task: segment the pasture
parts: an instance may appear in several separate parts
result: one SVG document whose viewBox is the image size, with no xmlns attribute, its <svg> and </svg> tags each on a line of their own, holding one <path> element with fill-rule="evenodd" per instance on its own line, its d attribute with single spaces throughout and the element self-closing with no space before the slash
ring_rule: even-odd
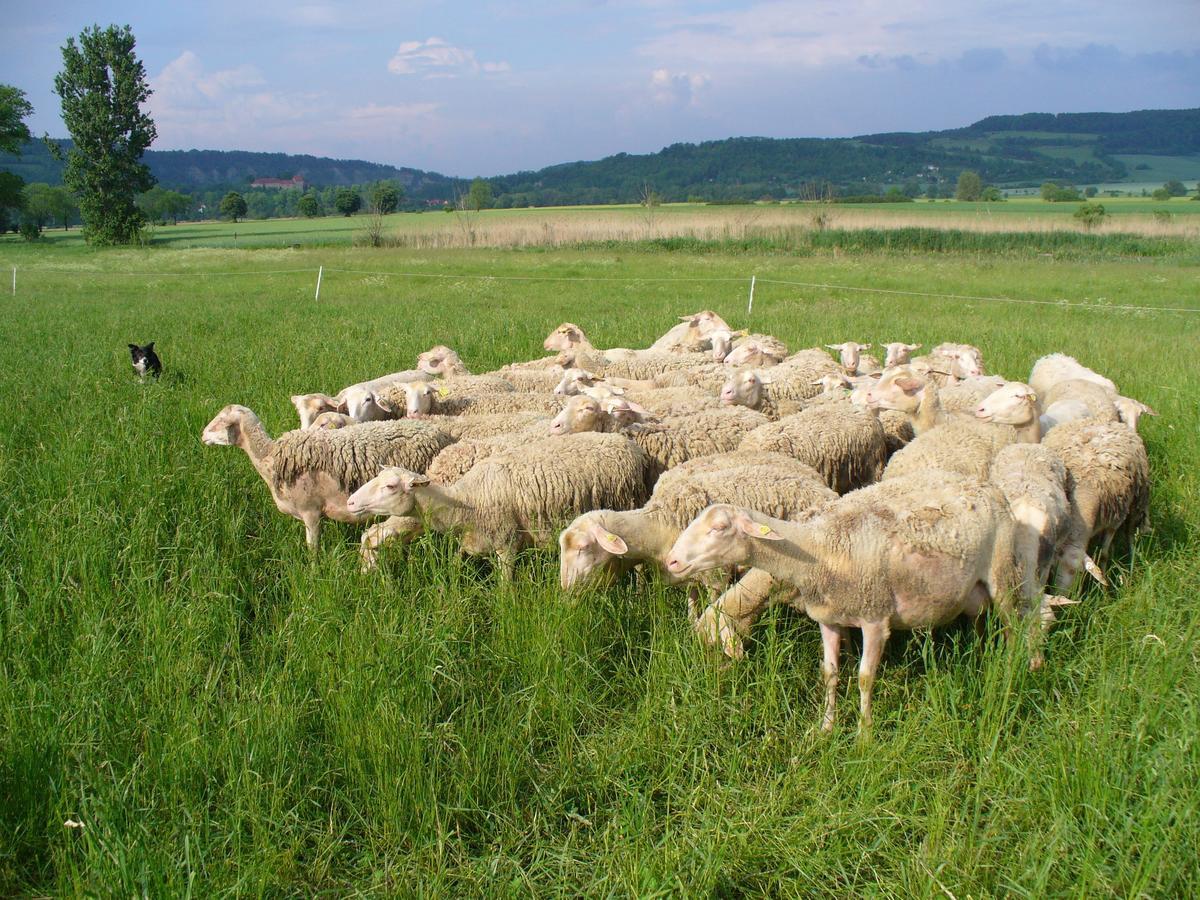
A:
<svg viewBox="0 0 1200 900">
<path fill-rule="evenodd" d="M 1162 260 L 999 255 L 671 253 L 641 249 L 220 249 L 228 226 L 177 226 L 187 237 L 147 251 L 86 252 L 55 236 L 43 247 L 0 242 L 1 383 L 9 408 L 0 423 L 0 602 L 0 894 L 608 896 L 1190 896 L 1198 892 L 1200 726 L 1200 379 L 1194 363 L 1200 315 L 1160 308 L 1200 309 L 1200 272 L 1194 254 Z M 682 313 L 705 308 L 801 347 L 850 340 L 969 341 L 983 348 L 989 369 L 1020 379 L 1044 352 L 1068 351 L 1159 411 L 1141 424 L 1153 471 L 1152 530 L 1110 565 L 1111 590 L 1088 585 L 1049 637 L 1045 671 L 1029 674 L 1019 653 L 966 627 L 892 638 L 876 683 L 874 741 L 855 741 L 853 677 L 842 680 L 843 719 L 832 737 L 818 733 L 820 636 L 811 621 L 782 609 L 763 617 L 744 661 L 724 668 L 701 651 L 686 622 L 682 592 L 653 578 L 563 601 L 554 549 L 524 553 L 514 584 L 454 553 L 452 541 L 428 535 L 368 576 L 358 572 L 357 528 L 328 524 L 319 554 L 306 552 L 300 523 L 280 515 L 241 451 L 200 445 L 201 428 L 226 402 L 250 405 L 274 435 L 295 426 L 288 397 L 411 366 L 419 351 L 446 342 L 476 371 L 542 355 L 542 337 L 563 319 L 578 322 L 598 345 L 646 346 Z M 139 385 L 131 375 L 126 344 L 154 339 L 165 366 L 161 383 Z M 238 224 L 239 245 L 254 228 L 264 243 L 293 244 L 284 222 Z M 348 243 L 361 222 L 332 218 L 318 223 L 330 243 Z M 939 293 L 961 299 L 851 291 L 852 286 Z M 751 319 L 745 307 L 749 275 L 760 278 Z M 326 268 L 319 304 L 312 297 L 318 265 Z M 962 298 L 1036 299 L 1045 305 Z"/>
<path fill-rule="evenodd" d="M 1100 245 L 1128 237 L 1173 242 L 1200 242 L 1200 203 L 1183 197 L 1161 202 L 1143 198 L 1096 198 L 1105 205 L 1107 220 L 1089 233 L 1072 217 L 1080 203 L 1051 203 L 1023 196 L 998 203 L 977 203 L 943 200 L 896 204 L 825 204 L 803 203 L 720 205 L 673 203 L 647 209 L 636 206 L 559 207 L 448 213 L 438 210 L 392 214 L 381 219 L 381 241 L 392 249 L 553 248 L 689 239 L 722 245 L 802 250 L 816 239 L 836 243 L 838 236 L 909 229 L 958 231 L 983 240 L 1006 236 L 1050 233 Z M 175 249 L 200 247 L 239 249 L 362 245 L 367 238 L 368 214 L 349 217 L 335 215 L 310 219 L 279 219 L 189 223 L 153 226 L 146 232 L 152 247 Z M 68 231 L 47 229 L 43 241 L 57 248 L 82 249 L 83 241 L 78 227 Z M 20 237 L 0 237 L 0 247 L 18 244 Z M 869 246 L 882 249 L 888 238 L 871 238 Z M 814 221 L 819 218 L 825 233 L 813 236 Z"/>
</svg>

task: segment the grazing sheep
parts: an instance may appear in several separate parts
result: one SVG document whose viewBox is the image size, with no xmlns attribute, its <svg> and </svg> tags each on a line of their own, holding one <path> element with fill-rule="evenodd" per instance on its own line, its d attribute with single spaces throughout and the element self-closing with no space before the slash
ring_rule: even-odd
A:
<svg viewBox="0 0 1200 900">
<path fill-rule="evenodd" d="M 890 457 L 881 477 L 884 481 L 938 469 L 984 480 L 989 477 L 996 455 L 1000 449 L 1015 441 L 1014 430 L 992 426 L 964 419 L 946 423 L 918 433 L 912 441 Z"/>
<path fill-rule="evenodd" d="M 323 413 L 328 412 L 346 413 L 345 404 L 335 398 L 323 393 L 305 394 L 293 395 L 289 398 L 300 416 L 300 428 L 305 429 L 311 426 L 314 420 Z"/>
<path fill-rule="evenodd" d="M 887 461 L 885 436 L 879 420 L 871 412 L 848 405 L 830 403 L 811 408 L 763 425 L 748 434 L 741 443 L 739 449 L 780 452 L 815 468 L 835 492 L 842 494 L 877 481 Z"/>
<path fill-rule="evenodd" d="M 593 510 L 578 516 L 560 535 L 560 582 L 565 591 L 581 583 L 617 573 L 619 561 L 654 561 L 665 565 L 666 554 L 684 527 L 706 507 L 716 502 L 734 502 L 786 518 L 836 497 L 813 468 L 780 454 L 733 452 L 692 459 L 661 475 L 647 504 L 637 511 Z"/>
<path fill-rule="evenodd" d="M 1100 540 L 1099 553 L 1106 553 L 1118 530 L 1123 530 L 1129 538 L 1145 524 L 1149 500 L 1149 466 L 1144 444 L 1135 431 L 1122 424 L 1082 420 L 1061 424 L 1046 435 L 1043 444 L 1061 457 L 1067 472 L 1066 488 L 1071 507 L 1071 530 L 1059 562 L 1056 583 L 1061 590 L 1069 587 L 1086 561 L 1088 545 L 1094 540 Z"/>
<path fill-rule="evenodd" d="M 712 409 L 676 417 L 664 417 L 660 424 L 649 425 L 616 418 L 596 401 L 586 395 L 572 398 L 550 425 L 551 434 L 571 434 L 592 431 L 619 431 L 644 449 L 651 461 L 650 470 L 651 484 L 665 471 L 687 460 L 735 450 L 743 438 L 765 421 L 764 417 L 745 409 Z"/>
<path fill-rule="evenodd" d="M 1071 519 L 1069 502 L 1066 493 L 1066 469 L 1060 456 L 1048 447 L 1032 443 L 1016 443 L 1000 449 L 992 462 L 990 480 L 1004 493 L 1017 528 L 1016 539 L 1021 546 L 1019 556 L 1036 560 L 1035 584 L 1027 587 L 1029 592 L 1042 590 L 1049 580 L 1050 571 L 1066 543 Z"/>
<path fill-rule="evenodd" d="M 1158 413 L 1145 403 L 1129 397 L 1119 396 L 1114 401 L 1120 420 L 1136 432 L 1138 428 L 1138 423 L 1142 415 L 1158 416 Z"/>
<path fill-rule="evenodd" d="M 405 516 L 417 509 L 434 531 L 462 531 L 461 550 L 472 555 L 497 554 L 504 576 L 511 578 L 515 552 L 526 545 L 546 543 L 553 537 L 556 525 L 591 508 L 637 508 L 647 499 L 647 456 L 635 444 L 616 434 L 579 434 L 545 440 L 517 449 L 499 453 L 480 463 L 450 488 L 433 485 L 427 476 L 389 465 L 347 499 L 347 509 L 356 514 Z"/>
<path fill-rule="evenodd" d="M 851 627 L 863 630 L 863 652 L 859 671 L 860 729 L 870 729 L 872 687 L 889 632 L 946 624 L 962 614 L 975 618 L 994 603 L 1006 613 L 1028 611 L 1040 623 L 1040 598 L 1025 594 L 1020 602 L 1012 601 L 1016 589 L 1028 583 L 1027 568 L 1033 561 L 1018 557 L 1013 522 L 1004 497 L 994 485 L 945 473 L 929 473 L 867 487 L 832 501 L 802 522 L 788 522 L 730 505 L 712 505 L 685 529 L 669 552 L 667 568 L 678 579 L 710 569 L 734 565 L 754 567 L 796 587 L 808 615 L 820 624 L 824 648 L 822 669 L 826 698 L 822 728 L 834 728 L 840 643 Z M 1032 628 L 1031 641 L 1041 632 Z"/>
<path fill-rule="evenodd" d="M 1114 396 L 1118 394 L 1116 386 L 1112 381 L 1078 362 L 1075 358 L 1059 353 L 1054 353 L 1039 358 L 1032 367 L 1029 383 L 1039 397 L 1046 397 L 1053 386 L 1059 382 L 1080 379 L 1090 381 L 1103 387 Z"/>
<path fill-rule="evenodd" d="M 884 345 L 886 352 L 884 367 L 886 369 L 908 364 L 911 358 L 912 351 L 920 349 L 923 344 L 909 344 L 901 342 L 892 342 Z"/>
<path fill-rule="evenodd" d="M 360 518 L 345 505 L 349 494 L 370 479 L 381 466 L 399 463 L 415 470 L 424 470 L 440 449 L 450 443 L 450 437 L 429 425 L 404 420 L 380 423 L 369 423 L 336 430 L 298 430 L 285 433 L 272 441 L 258 417 L 245 406 L 228 405 L 205 428 L 200 437 L 205 444 L 237 446 L 243 449 L 268 487 L 279 510 L 304 522 L 308 546 L 314 549 L 318 546 L 322 516 L 352 523 Z"/>
<path fill-rule="evenodd" d="M 416 538 L 423 530 L 422 523 L 418 518 L 406 516 L 392 516 L 382 522 L 365 528 L 360 540 L 360 568 L 364 573 L 372 570 L 377 566 L 379 548 L 385 543 L 400 541 L 406 543 Z"/>
</svg>

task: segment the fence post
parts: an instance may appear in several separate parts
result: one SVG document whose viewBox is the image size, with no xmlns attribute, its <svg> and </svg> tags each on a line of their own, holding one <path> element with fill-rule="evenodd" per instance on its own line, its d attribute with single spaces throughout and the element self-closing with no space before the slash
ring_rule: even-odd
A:
<svg viewBox="0 0 1200 900">
<path fill-rule="evenodd" d="M 753 305 L 756 275 L 752 275 L 749 293 L 749 300 L 747 313 L 748 319 L 751 314 Z"/>
<path fill-rule="evenodd" d="M 15 298 L 16 293 L 17 271 L 17 267 L 13 265 L 12 272 L 12 294 Z"/>
<path fill-rule="evenodd" d="M 318 278 L 316 286 L 315 301 L 319 301 L 319 298 L 323 273 L 323 265 L 319 267 Z"/>
</svg>

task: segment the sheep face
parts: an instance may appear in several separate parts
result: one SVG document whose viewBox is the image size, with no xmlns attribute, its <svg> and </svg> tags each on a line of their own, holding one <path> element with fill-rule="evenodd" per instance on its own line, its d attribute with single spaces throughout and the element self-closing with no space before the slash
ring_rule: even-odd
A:
<svg viewBox="0 0 1200 900">
<path fill-rule="evenodd" d="M 962 347 L 952 351 L 949 355 L 953 362 L 952 373 L 955 377 L 963 379 L 982 376 L 983 372 L 982 356 L 976 348 Z"/>
<path fill-rule="evenodd" d="M 246 407 L 240 405 L 232 404 L 227 406 L 211 420 L 202 432 L 201 439 L 205 445 L 220 446 L 235 446 L 240 442 L 242 424 L 245 419 L 254 417 L 254 413 Z"/>
<path fill-rule="evenodd" d="M 742 405 L 756 410 L 761 403 L 764 378 L 752 371 L 742 371 L 736 373 L 723 385 L 719 395 L 720 401 L 723 405 Z"/>
<path fill-rule="evenodd" d="M 901 342 L 893 342 L 885 345 L 886 351 L 885 368 L 891 368 L 897 366 L 906 365 L 910 360 L 912 352 L 922 347 L 921 343 L 913 344 L 909 344 Z"/>
<path fill-rule="evenodd" d="M 429 414 L 431 409 L 436 388 L 432 385 L 427 383 L 403 383 L 406 396 L 406 406 L 405 413 L 407 418 L 420 418 Z"/>
<path fill-rule="evenodd" d="M 667 555 L 666 566 L 673 580 L 682 580 L 707 570 L 746 563 L 750 554 L 749 541 L 753 539 L 782 540 L 781 536 L 768 525 L 754 521 L 746 510 L 726 504 L 708 506 L 680 535 Z"/>
<path fill-rule="evenodd" d="M 1142 415 L 1158 416 L 1158 413 L 1146 404 L 1129 397 L 1118 396 L 1113 402 L 1121 422 L 1125 423 L 1136 432 L 1139 420 Z"/>
<path fill-rule="evenodd" d="M 293 395 L 289 398 L 299 414 L 301 430 L 310 427 L 316 418 L 324 412 L 346 412 L 345 408 L 334 398 L 322 393 L 311 393 L 309 394 Z"/>
<path fill-rule="evenodd" d="M 902 367 L 885 373 L 875 384 L 866 391 L 865 398 L 867 405 L 872 408 L 897 410 L 910 414 L 915 412 L 923 399 L 926 382 L 908 367 Z"/>
<path fill-rule="evenodd" d="M 348 511 L 361 515 L 386 515 L 401 516 L 409 514 L 415 505 L 415 499 L 412 492 L 419 484 L 426 484 L 430 481 L 426 476 L 411 472 L 401 467 L 382 467 L 379 474 L 350 495 L 346 502 Z"/>
<path fill-rule="evenodd" d="M 1036 394 L 1029 385 L 1012 381 L 986 397 L 975 410 L 975 416 L 982 421 L 1013 426 L 1027 425 L 1037 417 L 1036 402 Z"/>
<path fill-rule="evenodd" d="M 602 422 L 603 410 L 599 401 L 585 395 L 578 395 L 571 398 L 560 413 L 550 422 L 549 431 L 550 435 L 564 435 L 599 430 Z"/>
<path fill-rule="evenodd" d="M 560 583 L 563 590 L 570 590 L 585 581 L 593 581 L 613 574 L 611 563 L 614 558 L 624 555 L 629 550 L 623 539 L 604 528 L 593 513 L 587 513 L 576 519 L 559 535 L 560 557 Z"/>
<path fill-rule="evenodd" d="M 873 345 L 869 344 L 864 345 L 851 341 L 836 345 L 824 345 L 829 349 L 838 351 L 841 364 L 845 371 L 852 374 L 856 372 L 860 361 L 861 351 L 870 349 Z"/>
<path fill-rule="evenodd" d="M 844 375 L 838 374 L 828 374 L 812 382 L 812 386 L 821 386 L 823 395 L 830 395 L 841 389 L 848 389 L 853 387 L 853 383 L 848 380 Z"/>
<path fill-rule="evenodd" d="M 543 344 L 544 349 L 549 350 L 569 351 L 579 346 L 584 340 L 584 334 L 579 327 L 571 323 L 563 323 L 548 335 Z"/>
<path fill-rule="evenodd" d="M 435 375 L 446 375 L 453 364 L 459 361 L 458 353 L 444 345 L 438 345 L 419 355 L 417 361 L 418 369 L 428 374 Z"/>
<path fill-rule="evenodd" d="M 373 392 L 355 392 L 347 397 L 347 414 L 357 422 L 380 421 L 396 418 L 398 410 L 387 400 Z"/>
<path fill-rule="evenodd" d="M 713 360 L 717 362 L 723 362 L 733 349 L 733 334 L 725 330 L 717 330 L 710 334 L 709 339 Z"/>
<path fill-rule="evenodd" d="M 748 341 L 732 351 L 725 357 L 724 361 L 727 365 L 736 366 L 762 367 L 777 364 L 780 359 L 768 352 L 758 341 Z"/>
</svg>

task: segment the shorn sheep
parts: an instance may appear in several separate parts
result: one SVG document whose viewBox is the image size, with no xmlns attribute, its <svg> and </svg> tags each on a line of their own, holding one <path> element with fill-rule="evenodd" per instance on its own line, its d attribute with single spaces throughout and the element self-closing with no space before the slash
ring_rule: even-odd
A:
<svg viewBox="0 0 1200 900">
<path fill-rule="evenodd" d="M 270 491 L 278 510 L 305 523 L 307 545 L 314 549 L 318 546 L 322 516 L 350 523 L 360 519 L 347 505 L 348 496 L 377 473 L 381 466 L 399 464 L 414 470 L 423 470 L 452 438 L 430 425 L 403 420 L 364 424 L 334 430 L 314 429 L 286 432 L 273 441 L 256 415 L 244 406 L 228 405 L 204 429 L 200 438 L 204 444 L 236 446 L 244 450 Z"/>
<path fill-rule="evenodd" d="M 426 476 L 398 467 L 386 467 L 347 500 L 347 509 L 357 515 L 407 516 L 417 510 L 434 531 L 461 531 L 461 550 L 472 555 L 497 554 L 504 576 L 512 576 L 515 552 L 528 545 L 547 543 L 564 521 L 592 508 L 635 508 L 646 501 L 646 454 L 620 435 L 584 434 L 546 440 L 520 449 L 499 453 L 480 463 L 454 485 L 446 488 L 431 484 Z"/>
<path fill-rule="evenodd" d="M 669 553 L 667 569 L 679 579 L 710 569 L 734 565 L 754 567 L 796 587 L 808 615 L 820 624 L 824 649 L 822 668 L 826 697 L 822 728 L 830 731 L 834 726 L 840 644 L 851 627 L 863 630 L 863 653 L 859 671 L 860 729 L 870 729 L 871 695 L 878 665 L 890 631 L 943 625 L 963 614 L 975 618 L 994 603 L 1006 613 L 1029 612 L 1040 626 L 1040 595 L 1025 594 L 1014 602 L 1016 591 L 1031 582 L 1026 570 L 1034 561 L 1017 557 L 1014 524 L 1004 497 L 993 484 L 942 473 L 932 473 L 866 487 L 833 501 L 802 522 L 788 522 L 730 505 L 712 505 L 684 530 Z M 1031 629 L 1031 643 L 1042 629 Z"/>
<path fill-rule="evenodd" d="M 805 463 L 820 472 L 828 485 L 840 495 L 879 480 L 887 460 L 887 446 L 882 426 L 874 414 L 847 404 L 830 403 L 817 406 L 763 425 L 748 434 L 739 445 L 739 449 L 779 452 Z"/>
</svg>

